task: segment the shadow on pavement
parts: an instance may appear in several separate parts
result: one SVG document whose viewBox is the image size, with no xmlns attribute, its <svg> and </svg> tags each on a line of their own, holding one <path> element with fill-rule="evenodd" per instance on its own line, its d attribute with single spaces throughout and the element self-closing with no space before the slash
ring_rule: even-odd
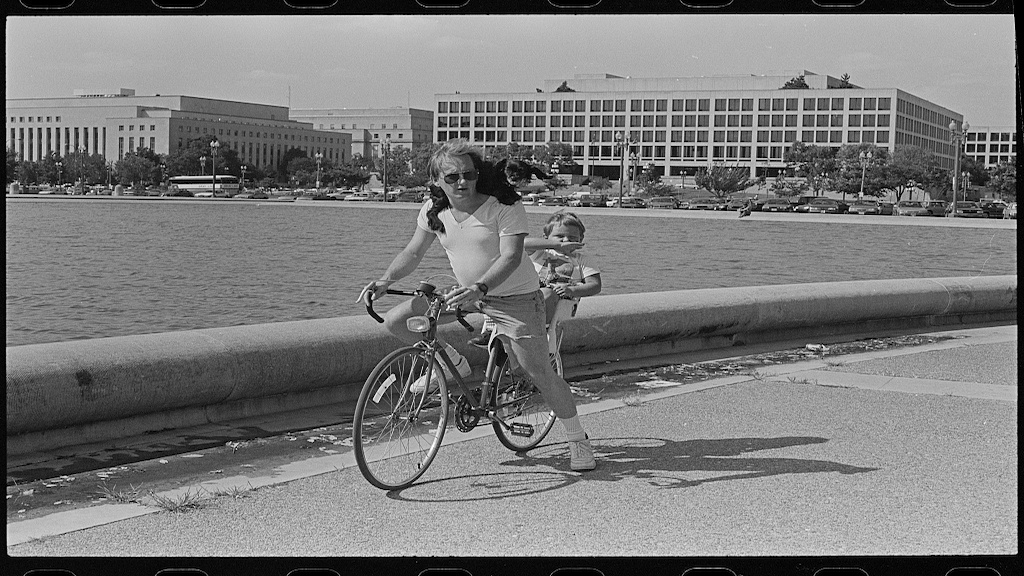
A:
<svg viewBox="0 0 1024 576">
<path fill-rule="evenodd" d="M 527 453 L 517 453 L 514 458 L 500 463 L 502 467 L 521 468 L 521 471 L 457 476 L 422 482 L 403 490 L 389 492 L 388 497 L 399 500 L 418 501 L 474 501 L 510 498 L 555 490 L 584 480 L 612 482 L 633 479 L 645 480 L 650 486 L 662 489 L 694 487 L 704 483 L 792 474 L 827 473 L 854 474 L 872 472 L 878 468 L 859 467 L 823 460 L 779 457 L 749 457 L 755 452 L 826 443 L 829 439 L 817 437 L 698 439 L 679 441 L 646 437 L 591 439 L 598 462 L 597 470 L 581 473 L 568 470 L 567 450 L 564 443 L 544 444 Z"/>
</svg>

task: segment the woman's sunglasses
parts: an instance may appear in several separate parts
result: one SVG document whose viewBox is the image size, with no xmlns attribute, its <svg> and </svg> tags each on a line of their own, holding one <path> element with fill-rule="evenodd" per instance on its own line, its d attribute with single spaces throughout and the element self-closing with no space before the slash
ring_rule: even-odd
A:
<svg viewBox="0 0 1024 576">
<path fill-rule="evenodd" d="M 446 183 L 453 184 L 457 183 L 460 179 L 464 179 L 467 181 L 473 181 L 477 180 L 479 175 L 477 170 L 473 169 L 465 172 L 448 174 L 443 176 L 443 179 Z"/>
</svg>

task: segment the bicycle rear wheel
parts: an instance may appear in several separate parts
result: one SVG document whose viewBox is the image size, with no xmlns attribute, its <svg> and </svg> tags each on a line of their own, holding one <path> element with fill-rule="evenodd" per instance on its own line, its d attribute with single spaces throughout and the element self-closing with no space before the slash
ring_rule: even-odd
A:
<svg viewBox="0 0 1024 576">
<path fill-rule="evenodd" d="M 440 448 L 447 423 L 448 411 L 447 383 L 443 372 L 433 355 L 417 347 L 407 347 L 392 352 L 377 365 L 366 380 L 358 399 L 353 422 L 354 451 L 359 468 L 365 478 L 376 487 L 386 490 L 395 490 L 409 486 L 425 472 Z M 439 382 L 440 391 L 413 393 L 409 387 L 420 377 L 430 378 L 435 373 Z"/>
<path fill-rule="evenodd" d="M 542 395 L 529 378 L 521 369 L 514 369 L 507 354 L 498 374 L 497 384 L 492 391 L 496 417 L 502 420 L 492 422 L 495 433 L 501 443 L 508 448 L 515 451 L 525 451 L 536 447 L 546 436 L 554 424 L 556 417 Z"/>
</svg>

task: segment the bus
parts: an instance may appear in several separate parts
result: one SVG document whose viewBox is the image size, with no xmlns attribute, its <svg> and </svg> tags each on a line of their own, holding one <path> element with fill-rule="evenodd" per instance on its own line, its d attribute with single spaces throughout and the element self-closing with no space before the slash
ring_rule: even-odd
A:
<svg viewBox="0 0 1024 576">
<path fill-rule="evenodd" d="M 177 176 L 169 178 L 169 192 L 186 191 L 197 197 L 230 197 L 236 195 L 239 191 L 239 178 L 232 175 L 218 175 L 216 177 L 216 190 L 214 191 L 213 176 Z"/>
</svg>

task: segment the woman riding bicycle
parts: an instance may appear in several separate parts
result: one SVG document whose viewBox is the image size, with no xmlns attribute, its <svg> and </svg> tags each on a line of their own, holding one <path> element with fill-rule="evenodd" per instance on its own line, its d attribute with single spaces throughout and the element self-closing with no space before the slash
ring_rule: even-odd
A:
<svg viewBox="0 0 1024 576">
<path fill-rule="evenodd" d="M 447 293 L 446 302 L 450 308 L 474 309 L 488 315 L 495 323 L 497 332 L 507 340 L 509 350 L 530 377 L 566 430 L 572 471 L 593 470 L 596 466 L 592 448 L 579 420 L 574 399 L 568 384 L 554 370 L 549 361 L 546 335 L 544 302 L 538 287 L 537 274 L 530 259 L 524 256 L 524 241 L 528 231 L 526 213 L 517 195 L 498 185 L 498 178 L 484 162 L 480 151 L 459 138 L 442 144 L 428 162 L 431 197 L 420 210 L 415 231 L 409 243 L 394 259 L 381 279 L 370 283 L 363 290 L 374 299 L 384 295 L 390 284 L 413 273 L 436 237 L 447 253 L 454 274 L 460 284 Z M 426 301 L 414 298 L 391 309 L 385 316 L 385 327 L 404 343 L 413 344 L 421 338 L 419 334 L 408 330 L 405 319 L 425 313 Z M 471 369 L 466 359 L 446 343 L 445 348 L 461 376 L 469 376 Z M 416 383 L 425 389 L 433 383 Z"/>
</svg>

